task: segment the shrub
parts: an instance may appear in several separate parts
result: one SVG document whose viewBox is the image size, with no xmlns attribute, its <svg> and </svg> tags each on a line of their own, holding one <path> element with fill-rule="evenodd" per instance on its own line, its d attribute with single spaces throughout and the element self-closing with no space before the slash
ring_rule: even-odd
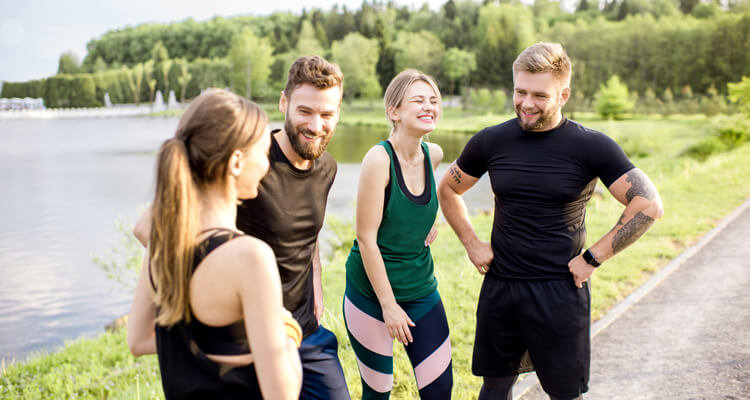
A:
<svg viewBox="0 0 750 400">
<path fill-rule="evenodd" d="M 705 161 L 710 155 L 726 151 L 728 147 L 719 137 L 711 136 L 694 145 L 689 147 L 685 152 L 685 154 L 700 161 Z"/>
<path fill-rule="evenodd" d="M 613 118 L 617 120 L 622 119 L 625 113 L 632 111 L 634 105 L 629 93 L 626 85 L 622 83 L 617 75 L 613 75 L 607 82 L 606 85 L 600 85 L 600 89 L 596 94 L 596 111 L 604 118 Z"/>
</svg>

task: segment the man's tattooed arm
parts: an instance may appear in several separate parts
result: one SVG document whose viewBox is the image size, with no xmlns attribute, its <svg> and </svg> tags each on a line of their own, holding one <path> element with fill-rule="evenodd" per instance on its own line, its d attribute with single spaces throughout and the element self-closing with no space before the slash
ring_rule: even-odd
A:
<svg viewBox="0 0 750 400">
<path fill-rule="evenodd" d="M 655 221 L 655 218 L 645 214 L 642 209 L 635 213 L 631 219 L 625 222 L 625 213 L 623 213 L 614 229 L 615 233 L 612 240 L 612 246 L 613 254 L 617 254 L 633 243 L 645 233 Z M 659 198 L 656 189 L 644 173 L 638 169 L 634 169 L 626 173 L 625 181 L 631 184 L 625 194 L 625 199 L 628 205 L 638 196 L 650 201 L 654 201 Z"/>
<path fill-rule="evenodd" d="M 461 173 L 459 169 L 456 165 L 452 165 L 449 170 L 451 177 L 456 184 L 460 184 L 462 179 L 462 177 Z"/>
<path fill-rule="evenodd" d="M 655 221 L 654 219 L 639 211 L 627 222 L 623 224 L 624 215 L 619 219 L 617 226 L 621 228 L 614 234 L 612 245 L 613 253 L 616 254 L 633 243 L 645 233 Z"/>
<path fill-rule="evenodd" d="M 653 200 L 656 196 L 656 190 L 643 172 L 638 169 L 633 169 L 626 173 L 626 181 L 632 184 L 626 193 L 627 204 L 631 202 L 635 196 L 640 196 L 649 200 Z"/>
</svg>

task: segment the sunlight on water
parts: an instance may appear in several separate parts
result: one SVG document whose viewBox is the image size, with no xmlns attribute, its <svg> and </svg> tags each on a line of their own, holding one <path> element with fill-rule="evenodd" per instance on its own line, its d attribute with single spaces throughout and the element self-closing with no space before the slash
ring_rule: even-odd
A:
<svg viewBox="0 0 750 400">
<path fill-rule="evenodd" d="M 135 223 L 138 208 L 152 197 L 155 153 L 162 141 L 171 136 L 179 121 L 175 118 L 119 118 L 114 119 L 48 120 L 0 120 L 0 194 L 3 204 L 0 214 L 0 294 L 0 359 L 21 360 L 31 353 L 44 349 L 51 350 L 62 345 L 65 339 L 97 335 L 108 322 L 128 311 L 131 294 L 116 283 L 107 279 L 104 272 L 92 262 L 92 255 L 106 256 L 121 240 L 114 223 L 119 219 Z M 338 128 L 329 148 L 339 163 L 338 175 L 330 194 L 327 212 L 349 220 L 353 218 L 360 161 L 369 148 L 388 134 L 387 130 L 344 126 Z M 438 179 L 459 153 L 468 136 L 432 136 L 431 140 L 442 144 L 446 157 L 436 175 Z M 465 196 L 470 210 L 488 209 L 493 205 L 488 185 L 484 179 Z"/>
</svg>

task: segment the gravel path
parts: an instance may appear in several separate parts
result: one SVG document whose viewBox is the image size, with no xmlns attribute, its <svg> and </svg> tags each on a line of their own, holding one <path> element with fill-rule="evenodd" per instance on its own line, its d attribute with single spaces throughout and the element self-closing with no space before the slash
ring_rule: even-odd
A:
<svg viewBox="0 0 750 400">
<path fill-rule="evenodd" d="M 592 327 L 592 357 L 590 387 L 585 399 L 750 399 L 750 201 L 748 201 L 697 244 L 687 251 Z M 532 374 L 515 386 L 514 395 L 523 400 L 547 399 Z"/>
</svg>

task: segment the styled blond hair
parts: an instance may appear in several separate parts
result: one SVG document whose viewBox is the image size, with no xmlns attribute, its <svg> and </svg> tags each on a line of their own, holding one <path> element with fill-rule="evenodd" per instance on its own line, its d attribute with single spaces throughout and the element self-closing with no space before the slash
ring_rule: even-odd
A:
<svg viewBox="0 0 750 400">
<path fill-rule="evenodd" d="M 442 100 L 440 91 L 434 79 L 430 76 L 422 72 L 415 69 L 406 69 L 394 77 L 389 84 L 384 95 L 384 102 L 386 117 L 395 129 L 395 123 L 387 113 L 390 108 L 398 108 L 401 104 L 409 87 L 414 83 L 418 81 L 424 82 L 432 87 L 439 101 L 437 115 L 437 120 L 442 112 Z"/>
<path fill-rule="evenodd" d="M 517 72 L 522 72 L 539 73 L 550 72 L 561 83 L 563 87 L 569 87 L 571 76 L 571 63 L 567 54 L 560 43 L 539 42 L 523 50 L 516 59 L 513 64 L 513 70 L 514 80 Z"/>
<path fill-rule="evenodd" d="M 201 211 L 198 194 L 209 185 L 219 182 L 224 183 L 227 196 L 230 191 L 227 180 L 229 159 L 236 150 L 245 150 L 263 135 L 269 122 L 266 113 L 254 103 L 225 90 L 213 89 L 194 100 L 182 116 L 174 137 L 167 140 L 162 144 L 157 157 L 156 186 L 152 209 L 149 253 L 150 259 L 150 272 L 155 288 L 154 301 L 158 308 L 156 322 L 163 326 L 170 326 L 183 320 L 190 322 L 189 294 L 189 282 L 192 272 L 193 255 L 197 241 Z"/>
</svg>

